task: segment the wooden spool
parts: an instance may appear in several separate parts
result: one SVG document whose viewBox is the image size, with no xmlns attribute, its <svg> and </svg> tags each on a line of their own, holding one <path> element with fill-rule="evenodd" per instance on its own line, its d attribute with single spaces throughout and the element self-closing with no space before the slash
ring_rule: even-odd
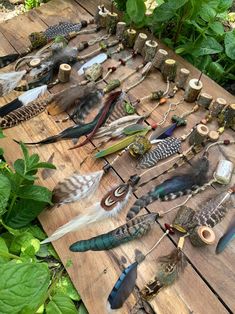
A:
<svg viewBox="0 0 235 314">
<path fill-rule="evenodd" d="M 152 62 L 155 55 L 158 44 L 156 41 L 152 40 L 147 40 L 145 43 L 143 51 L 144 61 L 146 62 L 150 62 L 150 61 Z"/>
<path fill-rule="evenodd" d="M 174 228 L 180 232 L 187 232 L 188 230 L 188 226 L 192 221 L 193 217 L 195 213 L 195 210 L 186 206 L 181 206 L 178 211 L 174 219 L 172 224 Z"/>
<path fill-rule="evenodd" d="M 109 12 L 107 16 L 107 20 L 106 27 L 107 33 L 113 35 L 116 33 L 116 29 L 118 20 L 118 15 L 115 13 L 113 13 Z"/>
<path fill-rule="evenodd" d="M 185 68 L 181 68 L 177 76 L 176 82 L 176 86 L 181 89 L 185 89 L 185 86 L 190 73 L 190 71 L 189 70 Z"/>
<path fill-rule="evenodd" d="M 216 238 L 215 235 L 214 231 L 209 227 L 205 226 L 199 226 L 195 228 L 190 233 L 189 238 L 192 244 L 193 245 L 199 247 L 205 246 L 206 245 L 210 245 L 214 244 Z"/>
<path fill-rule="evenodd" d="M 139 33 L 137 39 L 135 41 L 134 47 L 134 51 L 137 53 L 142 54 L 145 43 L 147 39 L 147 35 L 144 33 Z"/>
<path fill-rule="evenodd" d="M 102 6 L 98 6 L 97 11 L 95 17 L 95 23 L 96 23 L 98 27 L 102 28 L 106 28 L 107 21 L 107 17 L 109 12 L 104 6 L 105 5 L 100 5 Z"/>
<path fill-rule="evenodd" d="M 198 145 L 202 144 L 207 137 L 209 133 L 209 130 L 207 126 L 203 124 L 198 124 L 191 134 L 189 138 L 189 144 L 192 145 Z"/>
<path fill-rule="evenodd" d="M 203 85 L 201 81 L 198 81 L 198 79 L 191 79 L 185 91 L 184 96 L 184 100 L 187 102 L 191 103 L 196 101 L 202 89 Z"/>
<path fill-rule="evenodd" d="M 165 82 L 167 82 L 167 80 L 172 81 L 174 81 L 176 77 L 177 65 L 176 61 L 173 59 L 166 59 L 162 67 L 162 75 Z"/>
<path fill-rule="evenodd" d="M 206 93 L 201 93 L 198 98 L 197 103 L 201 106 L 207 109 L 208 109 L 210 105 L 213 100 L 213 97 L 210 95 Z"/>
<path fill-rule="evenodd" d="M 126 25 L 127 26 L 125 22 L 119 22 L 117 23 L 116 34 L 117 37 L 120 41 L 123 37 L 123 35 L 126 29 Z"/>
<path fill-rule="evenodd" d="M 135 41 L 137 33 L 136 32 L 134 29 L 128 29 L 124 32 L 122 42 L 125 47 L 129 48 L 133 48 Z"/>
<path fill-rule="evenodd" d="M 211 142 L 217 142 L 219 138 L 220 134 L 216 131 L 213 130 L 209 132 L 208 137 Z"/>
<path fill-rule="evenodd" d="M 34 58 L 36 59 L 32 59 L 30 62 L 30 66 L 34 68 L 34 67 L 38 67 L 41 63 L 41 60 L 38 58 Z"/>
<path fill-rule="evenodd" d="M 211 117 L 217 117 L 225 107 L 227 104 L 226 100 L 222 98 L 218 98 L 213 102 L 212 102 L 209 108 L 210 113 Z"/>
<path fill-rule="evenodd" d="M 60 82 L 64 83 L 69 81 L 71 73 L 71 66 L 68 64 L 61 64 L 59 68 L 58 78 Z"/>
<path fill-rule="evenodd" d="M 152 63 L 153 61 L 153 66 L 158 69 L 161 70 L 161 68 L 168 56 L 168 52 L 167 51 L 163 49 L 159 49 L 156 53 L 154 57 Z"/>
</svg>

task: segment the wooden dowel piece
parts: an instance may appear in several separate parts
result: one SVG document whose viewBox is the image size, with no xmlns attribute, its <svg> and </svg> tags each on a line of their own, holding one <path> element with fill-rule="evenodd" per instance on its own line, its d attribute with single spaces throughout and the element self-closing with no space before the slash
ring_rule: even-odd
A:
<svg viewBox="0 0 235 314">
<path fill-rule="evenodd" d="M 161 68 L 164 62 L 167 58 L 168 57 L 168 53 L 167 51 L 163 49 L 159 49 L 156 53 L 153 59 L 153 66 L 158 69 L 161 70 Z"/>
<path fill-rule="evenodd" d="M 116 29 L 118 20 L 118 15 L 115 13 L 111 13 L 109 12 L 107 16 L 107 20 L 106 25 L 107 33 L 113 35 L 116 33 Z"/>
<path fill-rule="evenodd" d="M 147 39 L 147 35 L 144 33 L 139 33 L 137 39 L 135 40 L 134 49 L 135 52 L 141 54 L 143 53 L 143 49 L 146 41 Z"/>
<path fill-rule="evenodd" d="M 120 41 L 123 37 L 123 35 L 126 29 L 126 23 L 124 22 L 119 22 L 117 23 L 116 34 L 117 37 Z"/>
<path fill-rule="evenodd" d="M 143 51 L 144 57 L 144 61 L 146 62 L 150 62 L 150 61 L 152 62 L 155 55 L 158 44 L 156 41 L 152 40 L 147 40 L 145 43 Z"/>
<path fill-rule="evenodd" d="M 201 81 L 198 81 L 198 79 L 191 79 L 185 91 L 184 96 L 184 100 L 187 102 L 191 103 L 196 101 L 202 89 L 203 85 Z"/>
<path fill-rule="evenodd" d="M 167 80 L 172 81 L 174 81 L 176 77 L 177 65 L 176 61 L 173 59 L 166 59 L 162 67 L 162 74 L 164 81 L 168 82 L 167 81 Z"/>
<path fill-rule="evenodd" d="M 69 81 L 71 73 L 71 66 L 68 64 L 61 64 L 59 68 L 59 70 L 58 77 L 59 81 L 64 83 Z"/>
<path fill-rule="evenodd" d="M 213 117 L 217 117 L 220 113 L 225 107 L 227 104 L 226 100 L 222 98 L 218 98 L 213 102 L 212 102 L 209 108 L 210 114 Z"/>
<path fill-rule="evenodd" d="M 217 142 L 219 138 L 220 134 L 216 131 L 213 130 L 209 132 L 208 137 L 211 142 Z"/>
<path fill-rule="evenodd" d="M 86 69 L 85 69 L 84 73 L 85 77 L 87 80 L 95 82 L 97 80 L 102 76 L 103 70 L 102 65 L 97 63 L 95 64 L 94 64 L 90 67 Z"/>
<path fill-rule="evenodd" d="M 34 58 L 36 59 L 32 59 L 30 62 L 30 66 L 32 67 L 36 67 L 40 65 L 41 64 L 41 60 L 38 58 Z"/>
<path fill-rule="evenodd" d="M 105 5 L 100 5 L 102 6 L 98 6 L 97 11 L 95 17 L 95 22 L 97 25 L 98 26 L 102 28 L 106 28 L 107 20 L 107 16 L 109 12 L 104 6 Z"/>
<path fill-rule="evenodd" d="M 209 133 L 209 131 L 208 127 L 203 124 L 198 124 L 191 134 L 189 138 L 189 144 L 192 145 L 199 145 L 203 143 L 203 142 L 207 137 Z"/>
<path fill-rule="evenodd" d="M 177 87 L 183 89 L 185 89 L 185 86 L 190 73 L 190 71 L 189 70 L 185 68 L 181 68 L 177 76 L 176 83 Z"/>
<path fill-rule="evenodd" d="M 128 48 L 132 48 L 134 45 L 137 33 L 136 32 L 134 29 L 128 29 L 124 32 L 123 37 L 123 38 L 122 42 L 124 46 Z"/>
<path fill-rule="evenodd" d="M 194 246 L 201 247 L 206 245 L 210 245 L 214 244 L 215 240 L 215 234 L 213 230 L 209 227 L 205 226 L 198 226 L 191 232 L 190 233 L 189 237 L 191 242 Z"/>
<path fill-rule="evenodd" d="M 201 93 L 198 98 L 197 103 L 201 106 L 207 109 L 208 109 L 210 105 L 213 100 L 213 97 L 210 95 L 206 93 Z"/>
</svg>

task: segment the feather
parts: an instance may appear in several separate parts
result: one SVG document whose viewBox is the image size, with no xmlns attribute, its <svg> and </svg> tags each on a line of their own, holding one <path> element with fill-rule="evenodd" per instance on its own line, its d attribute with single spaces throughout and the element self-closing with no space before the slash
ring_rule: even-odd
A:
<svg viewBox="0 0 235 314">
<path fill-rule="evenodd" d="M 136 239 L 140 238 L 146 234 L 150 230 L 152 226 L 155 222 L 159 214 L 152 213 L 139 216 L 129 221 L 125 224 L 107 233 L 94 237 L 90 239 L 76 242 L 72 245 L 72 252 L 84 252 L 90 250 L 96 251 L 107 250 L 114 248 L 120 245 Z"/>
<path fill-rule="evenodd" d="M 95 192 L 103 175 L 103 170 L 84 175 L 81 175 L 75 172 L 73 175 L 61 182 L 59 182 L 53 190 L 52 195 L 52 200 L 53 204 L 62 205 L 60 204 L 71 203 L 85 198 L 92 193 Z"/>
<path fill-rule="evenodd" d="M 66 36 L 73 32 L 78 32 L 80 31 L 82 27 L 86 27 L 87 25 L 87 23 L 81 22 L 77 23 L 65 22 L 60 22 L 60 23 L 50 26 L 43 32 L 47 39 L 50 40 L 51 40 L 59 36 Z"/>
<path fill-rule="evenodd" d="M 178 197 L 189 194 L 199 186 L 203 185 L 206 180 L 206 176 L 208 171 L 209 165 L 208 159 L 204 155 L 195 165 L 193 169 L 186 174 L 175 176 L 171 178 L 166 180 L 162 183 L 156 186 L 146 194 L 136 200 L 136 201 L 130 209 L 127 214 L 127 220 L 131 219 L 137 215 L 141 209 L 147 206 L 157 200 L 163 201 L 167 201 L 172 200 Z"/>
<path fill-rule="evenodd" d="M 18 84 L 26 73 L 25 69 L 24 71 L 17 72 L 13 72 L 5 73 L 0 74 L 0 96 L 3 96 L 12 91 Z"/>
<path fill-rule="evenodd" d="M 48 238 L 43 241 L 42 244 L 57 240 L 66 234 L 77 230 L 90 224 L 104 219 L 110 217 L 115 216 L 124 208 L 128 201 L 131 194 L 132 187 L 128 184 L 122 184 L 117 187 L 111 190 L 103 197 L 101 201 L 96 203 L 92 206 L 90 208 L 86 209 L 86 213 L 83 215 L 79 215 L 74 218 L 64 225 L 59 228 Z"/>
<path fill-rule="evenodd" d="M 111 309 L 117 309 L 121 308 L 123 304 L 129 296 L 133 290 L 134 288 L 137 277 L 137 270 L 138 264 L 139 263 L 135 262 L 126 268 L 125 268 L 115 284 L 108 298 L 109 306 L 110 304 Z"/>
<path fill-rule="evenodd" d="M 181 147 L 181 140 L 177 138 L 171 137 L 168 138 L 164 140 L 162 140 L 157 144 L 156 148 L 144 154 L 142 158 L 141 158 L 138 166 L 143 169 L 148 168 L 155 166 L 157 162 L 161 160 L 171 156 L 176 153 L 180 151 Z"/>
<path fill-rule="evenodd" d="M 11 54 L 0 57 L 0 68 L 2 68 L 8 65 L 16 60 L 18 60 L 16 59 L 20 56 L 19 55 L 18 53 L 13 53 L 15 54 Z"/>
<path fill-rule="evenodd" d="M 3 117 L 13 111 L 33 101 L 40 96 L 42 96 L 46 93 L 47 89 L 47 87 L 48 86 L 45 85 L 41 86 L 26 92 L 21 95 L 20 96 L 9 103 L 8 103 L 0 108 L 0 117 Z"/>
<path fill-rule="evenodd" d="M 177 126 L 177 123 L 173 123 L 175 124 L 172 124 L 166 127 L 162 128 L 158 128 L 153 132 L 152 133 L 149 139 L 151 141 L 155 139 L 164 139 L 168 137 L 172 136 L 173 133 Z"/>
<path fill-rule="evenodd" d="M 100 64 L 104 62 L 106 59 L 107 61 L 108 55 L 106 53 L 102 53 L 94 57 L 81 66 L 81 67 L 77 73 L 79 74 L 77 75 L 82 75 L 84 74 L 84 70 L 87 68 L 88 68 L 97 63 Z"/>
<path fill-rule="evenodd" d="M 143 130 L 146 126 L 141 124 L 133 124 L 124 128 L 122 133 L 125 135 L 132 135 L 138 133 L 138 132 Z M 140 119 L 144 119 L 144 116 L 139 116 Z"/>
<path fill-rule="evenodd" d="M 105 149 L 95 154 L 95 158 L 100 158 L 114 153 L 127 147 L 135 140 L 136 136 L 136 134 L 134 134 L 129 136 L 128 136 L 120 141 L 119 141 Z M 151 128 L 150 126 L 146 126 L 143 130 L 137 133 L 139 135 L 146 135 Z"/>
<path fill-rule="evenodd" d="M 169 255 L 160 257 L 157 264 L 157 272 L 153 280 L 148 283 L 141 291 L 141 295 L 144 300 L 151 300 L 155 296 L 156 296 L 161 289 L 173 284 L 178 278 L 181 272 L 183 272 L 187 264 L 186 259 L 183 253 L 180 248 L 176 248 Z"/>
<path fill-rule="evenodd" d="M 229 226 L 226 231 L 221 238 L 220 238 L 218 243 L 216 247 L 216 254 L 218 254 L 220 253 L 226 248 L 230 241 L 232 241 L 235 237 L 235 220 L 233 217 L 233 220 L 231 224 Z"/>
</svg>

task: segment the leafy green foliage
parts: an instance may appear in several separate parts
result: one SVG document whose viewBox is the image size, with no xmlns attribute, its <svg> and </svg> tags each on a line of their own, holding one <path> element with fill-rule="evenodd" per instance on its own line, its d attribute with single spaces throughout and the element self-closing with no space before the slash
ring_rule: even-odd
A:
<svg viewBox="0 0 235 314">
<path fill-rule="evenodd" d="M 46 314 L 77 314 L 77 310 L 75 306 L 69 297 L 64 294 L 60 293 L 56 293 L 48 304 L 46 308 Z"/>
<path fill-rule="evenodd" d="M 0 174 L 0 215 L 2 215 L 5 211 L 7 206 L 11 191 L 11 184 L 7 177 L 3 176 L 5 175 Z"/>
<path fill-rule="evenodd" d="M 26 10 L 29 10 L 39 6 L 41 1 L 39 0 L 25 0 L 25 6 Z"/>
<path fill-rule="evenodd" d="M 126 7 L 126 11 L 129 17 L 130 21 L 137 24 L 142 22 L 145 16 L 146 7 L 143 1 L 141 0 L 127 0 Z"/>
</svg>

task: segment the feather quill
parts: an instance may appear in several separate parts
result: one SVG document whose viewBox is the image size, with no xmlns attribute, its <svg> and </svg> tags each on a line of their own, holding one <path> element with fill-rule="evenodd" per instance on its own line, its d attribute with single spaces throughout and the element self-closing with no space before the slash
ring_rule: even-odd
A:
<svg viewBox="0 0 235 314">
<path fill-rule="evenodd" d="M 234 217 L 232 222 L 229 226 L 226 231 L 221 238 L 220 238 L 218 243 L 216 247 L 216 254 L 220 254 L 226 248 L 230 242 L 231 241 L 235 238 L 235 217 Z"/>
<path fill-rule="evenodd" d="M 19 83 L 22 79 L 23 77 L 26 73 L 25 69 L 24 71 L 14 72 L 4 73 L 0 74 L 0 96 L 3 96 L 12 91 Z"/>
<path fill-rule="evenodd" d="M 79 215 L 74 218 L 64 225 L 59 228 L 48 238 L 43 241 L 42 244 L 54 241 L 60 238 L 66 234 L 70 232 L 76 231 L 83 227 L 95 222 L 102 220 L 109 217 L 115 216 L 124 208 L 128 201 L 130 197 L 132 189 L 130 184 L 122 184 L 108 192 L 102 199 L 101 201 L 96 203 L 92 206 L 90 208 L 86 209 L 86 213 L 83 215 Z"/>
</svg>

